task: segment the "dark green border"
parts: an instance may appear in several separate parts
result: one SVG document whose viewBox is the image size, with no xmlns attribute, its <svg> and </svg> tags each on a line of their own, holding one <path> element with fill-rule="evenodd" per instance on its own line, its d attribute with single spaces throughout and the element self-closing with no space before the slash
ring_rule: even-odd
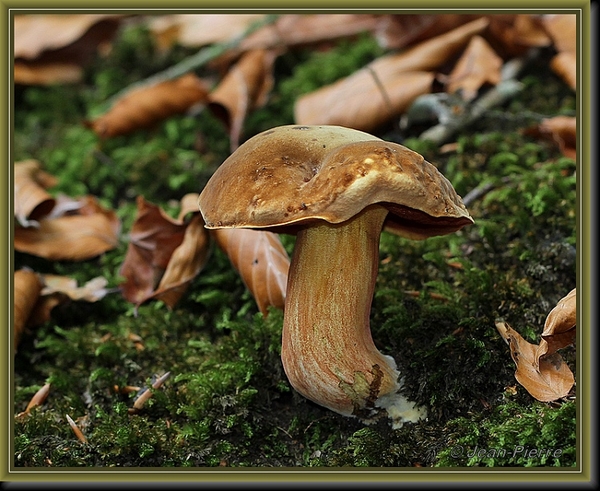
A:
<svg viewBox="0 0 600 491">
<path fill-rule="evenodd" d="M 4 355 L 0 364 L 0 380 L 5 391 L 0 392 L 0 481 L 49 483 L 62 482 L 128 481 L 227 482 L 310 482 L 435 482 L 442 483 L 515 481 L 528 483 L 567 482 L 589 484 L 597 478 L 591 467 L 594 452 L 592 413 L 591 354 L 591 249 L 591 137 L 591 42 L 592 8 L 590 3 L 579 0 L 563 1 L 552 0 L 479 2 L 471 1 L 454 2 L 426 0 L 415 2 L 384 1 L 368 2 L 368 6 L 352 0 L 340 1 L 304 0 L 300 2 L 285 2 L 285 7 L 275 2 L 247 2 L 222 0 L 218 2 L 198 1 L 176 2 L 166 7 L 155 1 L 137 1 L 124 3 L 118 0 L 90 2 L 84 10 L 76 2 L 0 1 L 0 25 L 4 34 L 0 39 L 2 76 L 0 80 L 0 110 L 3 115 L 0 147 L 3 151 L 1 182 L 6 191 L 2 195 L 0 214 L 0 233 L 7 238 L 1 244 L 0 276 L 6 281 L 1 285 L 6 294 L 0 297 L 0 311 L 6 324 L 1 343 Z M 580 72 L 577 101 L 579 109 L 578 134 L 578 199 L 580 209 L 578 215 L 578 324 L 577 351 L 579 366 L 577 371 L 579 448 L 577 458 L 578 467 L 574 469 L 523 469 L 519 468 L 485 469 L 358 469 L 284 469 L 211 469 L 167 470 L 159 468 L 83 470 L 79 469 L 33 469 L 29 471 L 13 469 L 10 444 L 13 412 L 11 402 L 12 344 L 12 215 L 8 215 L 12 207 L 12 158 L 9 146 L 12 126 L 10 111 L 12 70 L 11 50 L 12 15 L 25 10 L 37 13 L 50 12 L 58 9 L 81 11 L 114 9 L 136 11 L 191 9 L 251 11 L 262 9 L 334 12 L 353 9 L 407 11 L 494 10 L 555 12 L 566 9 L 578 14 L 580 22 Z"/>
</svg>

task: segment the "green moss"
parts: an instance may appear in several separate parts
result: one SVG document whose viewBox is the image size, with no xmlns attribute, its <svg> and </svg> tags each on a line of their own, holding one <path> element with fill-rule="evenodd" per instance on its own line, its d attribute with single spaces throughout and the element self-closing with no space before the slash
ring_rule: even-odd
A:
<svg viewBox="0 0 600 491">
<path fill-rule="evenodd" d="M 512 401 L 508 401 L 495 407 L 491 413 L 467 418 L 463 417 L 450 420 L 444 448 L 438 452 L 435 466 L 442 467 L 467 466 L 499 467 L 510 466 L 529 467 L 546 466 L 567 467 L 576 465 L 576 441 L 575 437 L 576 417 L 576 405 L 572 402 L 563 403 L 556 407 L 549 407 L 543 404 L 537 403 L 525 407 Z"/>
</svg>

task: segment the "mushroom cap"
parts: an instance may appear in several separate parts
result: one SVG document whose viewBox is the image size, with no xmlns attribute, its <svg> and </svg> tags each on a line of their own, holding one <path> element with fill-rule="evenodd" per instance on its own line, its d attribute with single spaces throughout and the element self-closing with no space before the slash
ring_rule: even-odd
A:
<svg viewBox="0 0 600 491">
<path fill-rule="evenodd" d="M 368 206 L 377 204 L 386 207 L 389 211 L 385 224 L 387 230 L 406 237 L 419 239 L 451 233 L 473 222 L 465 206 L 449 181 L 430 163 L 417 153 L 399 144 L 388 142 L 361 131 L 337 126 L 310 126 L 288 125 L 267 130 L 249 139 L 227 158 L 212 176 L 199 196 L 199 205 L 207 228 L 270 228 L 277 232 L 294 233 L 300 228 L 320 219 L 336 225 L 350 219 Z"/>
</svg>

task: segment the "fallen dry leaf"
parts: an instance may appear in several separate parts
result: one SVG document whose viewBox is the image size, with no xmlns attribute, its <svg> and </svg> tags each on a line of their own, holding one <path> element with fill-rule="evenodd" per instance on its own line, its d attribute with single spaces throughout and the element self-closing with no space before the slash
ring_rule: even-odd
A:
<svg viewBox="0 0 600 491">
<path fill-rule="evenodd" d="M 321 124 L 345 126 L 364 131 L 373 131 L 394 117 L 404 112 L 418 96 L 431 92 L 432 84 L 436 75 L 431 72 L 409 72 L 396 74 L 385 80 L 369 69 L 362 69 L 354 75 L 334 84 L 310 93 L 299 98 L 294 107 L 294 118 L 296 123 L 303 125 Z M 365 104 L 366 99 L 370 104 Z"/>
<path fill-rule="evenodd" d="M 376 38 L 381 46 L 387 49 L 400 49 L 423 41 L 434 37 L 449 31 L 476 18 L 481 17 L 481 15 L 464 14 L 390 14 L 381 16 L 374 31 Z"/>
<path fill-rule="evenodd" d="M 359 14 L 346 13 L 342 14 L 292 14 L 282 15 L 272 24 L 264 26 L 250 35 L 240 43 L 239 50 L 244 51 L 256 49 L 280 48 L 314 44 L 352 36 L 366 32 L 371 32 L 375 30 L 379 21 L 379 16 L 368 14 Z"/>
<path fill-rule="evenodd" d="M 208 84 L 191 72 L 176 79 L 164 81 L 154 85 L 133 90 L 120 99 L 104 114 L 93 120 L 87 120 L 83 123 L 95 132 L 99 137 L 108 138 L 128 134 L 139 129 L 150 127 L 167 118 L 174 115 L 184 113 L 196 104 L 206 103 L 209 90 Z"/>
<path fill-rule="evenodd" d="M 232 153 L 239 145 L 244 120 L 251 111 L 262 106 L 267 102 L 267 98 L 274 84 L 273 67 L 275 60 L 279 53 L 273 50 L 254 50 L 244 53 L 237 63 L 230 69 L 215 89 L 208 96 L 208 107 L 224 124 L 228 130 L 230 138 L 230 149 Z"/>
<path fill-rule="evenodd" d="M 448 77 L 447 92 L 452 93 L 459 92 L 463 100 L 470 101 L 476 97 L 480 88 L 486 84 L 495 85 L 499 83 L 501 79 L 501 70 L 503 63 L 502 59 L 481 36 L 475 35 L 471 40 L 452 71 Z"/>
<path fill-rule="evenodd" d="M 554 141 L 564 156 L 575 160 L 577 156 L 576 150 L 577 128 L 577 121 L 576 117 L 566 116 L 557 116 L 543 119 L 539 125 L 529 128 L 524 131 L 527 135 L 548 139 Z"/>
<path fill-rule="evenodd" d="M 163 301 L 169 308 L 173 308 L 187 290 L 192 280 L 200 273 L 207 261 L 209 250 L 209 238 L 208 233 L 204 226 L 204 222 L 200 213 L 196 213 L 191 219 L 187 225 L 181 245 L 174 250 L 166 269 L 155 291 L 150 295 L 139 302 L 140 303 L 153 299 Z"/>
<path fill-rule="evenodd" d="M 14 163 L 14 216 L 22 227 L 35 226 L 37 220 L 49 214 L 55 204 L 55 199 L 46 190 L 56 185 L 58 181 L 58 179 L 42 170 L 39 162 L 35 160 L 28 160 Z"/>
<path fill-rule="evenodd" d="M 551 38 L 555 47 L 558 52 L 569 52 L 576 53 L 577 47 L 577 16 L 574 14 L 545 14 L 542 19 L 543 25 Z"/>
<path fill-rule="evenodd" d="M 79 301 L 95 302 L 101 300 L 110 290 L 106 288 L 107 280 L 102 277 L 95 278 L 78 287 L 75 279 L 63 276 L 37 273 L 26 269 L 14 271 L 14 346 L 16 350 L 25 329 L 40 325 L 49 320 L 53 308 L 70 300 Z"/>
<path fill-rule="evenodd" d="M 284 309 L 287 281 L 290 259 L 277 234 L 271 232 L 249 229 L 215 229 L 210 231 L 218 246 L 226 253 L 235 269 L 239 272 L 244 283 L 253 295 L 261 313 L 266 317 L 269 305 L 279 309 Z"/>
<path fill-rule="evenodd" d="M 571 88 L 575 90 L 577 86 L 577 18 L 574 14 L 554 15 L 545 15 L 543 21 L 545 27 L 551 38 L 558 53 L 550 62 L 551 67 Z"/>
<path fill-rule="evenodd" d="M 27 327 L 30 316 L 40 296 L 44 284 L 38 274 L 30 270 L 22 269 L 14 272 L 14 334 L 14 350 L 16 351 L 24 330 Z"/>
<path fill-rule="evenodd" d="M 522 56 L 532 47 L 542 47 L 551 45 L 551 40 L 543 24 L 543 20 L 542 16 L 534 14 L 492 14 L 487 16 L 490 22 L 487 39 L 500 56 L 504 58 L 508 58 Z"/>
<path fill-rule="evenodd" d="M 103 208 L 94 196 L 86 196 L 76 199 L 63 199 L 62 203 L 69 202 L 62 208 L 71 210 L 57 216 L 54 209 L 48 216 L 38 221 L 39 226 L 33 227 L 16 227 L 14 233 L 14 246 L 15 250 L 38 256 L 50 260 L 58 260 L 77 261 L 91 259 L 117 246 L 120 230 L 120 222 L 114 211 Z"/>
<path fill-rule="evenodd" d="M 552 58 L 550 65 L 551 69 L 565 81 L 572 89 L 576 90 L 577 86 L 577 57 L 576 53 L 570 52 L 561 52 Z"/>
<path fill-rule="evenodd" d="M 193 278 L 200 272 L 206 261 L 209 243 L 197 205 L 198 193 L 191 193 L 182 197 L 178 219 L 173 219 L 159 207 L 148 202 L 141 195 L 137 200 L 138 211 L 130 233 L 130 241 L 124 261 L 120 269 L 120 275 L 126 279 L 121 285 L 123 297 L 137 306 L 152 298 L 163 300 L 169 307 L 173 307 L 182 295 Z M 192 219 L 186 220 L 186 216 L 193 211 Z"/>
<path fill-rule="evenodd" d="M 482 31 L 488 24 L 487 18 L 480 18 L 417 45 L 401 53 L 382 56 L 354 74 L 299 98 L 294 107 L 295 123 L 300 124 L 331 124 L 345 126 L 365 131 L 372 131 L 382 124 L 406 110 L 412 101 L 420 95 L 430 92 L 434 76 L 432 71 L 448 60 L 475 35 Z"/>
<path fill-rule="evenodd" d="M 166 50 L 176 44 L 189 47 L 200 47 L 206 45 L 230 41 L 240 36 L 254 23 L 264 18 L 266 14 L 176 14 L 153 17 L 148 24 L 149 31 L 155 36 L 158 47 L 162 50 Z"/>
<path fill-rule="evenodd" d="M 568 366 L 563 360 L 559 353 L 555 353 L 538 358 L 538 346 L 528 342 L 505 322 L 496 322 L 496 328 L 509 346 L 512 358 L 516 365 L 515 379 L 535 398 L 544 402 L 548 402 L 560 399 L 568 395 L 574 384 L 574 376 Z"/>
<path fill-rule="evenodd" d="M 121 285 L 122 294 L 129 301 L 136 304 L 153 293 L 155 286 L 162 276 L 174 251 L 182 242 L 186 227 L 182 221 L 172 219 L 158 206 L 148 202 L 140 195 L 137 199 L 137 213 L 129 235 L 130 240 L 124 261 L 120 269 L 120 275 L 126 279 Z"/>
<path fill-rule="evenodd" d="M 77 82 L 82 78 L 84 65 L 88 62 L 112 40 L 121 22 L 121 14 L 29 14 L 14 16 L 14 82 L 18 84 L 44 84 Z"/>
<path fill-rule="evenodd" d="M 574 289 L 560 300 L 547 316 L 538 352 L 538 357 L 549 355 L 560 349 L 575 343 L 577 316 L 576 289 Z"/>
</svg>

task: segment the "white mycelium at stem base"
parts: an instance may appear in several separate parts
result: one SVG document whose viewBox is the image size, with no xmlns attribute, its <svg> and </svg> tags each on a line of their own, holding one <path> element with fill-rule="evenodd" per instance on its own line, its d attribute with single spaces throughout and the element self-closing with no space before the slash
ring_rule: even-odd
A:
<svg viewBox="0 0 600 491">
<path fill-rule="evenodd" d="M 385 408 L 395 427 L 401 426 L 404 421 L 416 421 L 424 416 L 425 412 L 396 392 L 400 387 L 395 363 L 392 357 L 382 355 L 374 345 L 370 330 L 370 311 L 378 269 L 380 235 L 388 210 L 375 204 L 353 218 L 338 225 L 320 221 L 306 227 L 298 232 L 288 278 L 282 342 L 282 360 L 287 377 L 294 388 L 304 396 L 343 415 L 353 415 L 367 421 Z"/>
</svg>

